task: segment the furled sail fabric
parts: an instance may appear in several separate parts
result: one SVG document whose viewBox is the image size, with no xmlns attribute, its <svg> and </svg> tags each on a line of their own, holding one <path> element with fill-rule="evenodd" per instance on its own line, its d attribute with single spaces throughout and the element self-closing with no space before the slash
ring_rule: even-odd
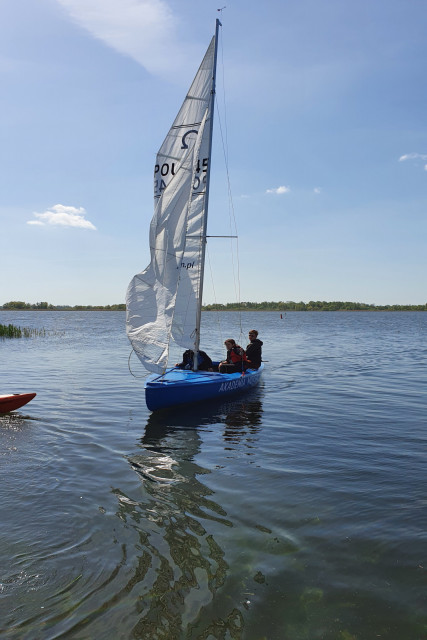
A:
<svg viewBox="0 0 427 640">
<path fill-rule="evenodd" d="M 128 336 L 137 355 L 148 370 L 161 373 L 167 365 L 170 338 L 184 348 L 195 348 L 196 319 L 201 279 L 204 218 L 207 212 L 206 185 L 211 153 L 210 124 L 214 66 L 215 42 L 213 38 L 179 112 L 157 155 L 154 174 L 154 195 L 155 209 L 150 228 L 150 242 L 151 262 L 145 270 L 134 276 L 128 287 L 126 299 L 127 313 L 126 323 Z"/>
</svg>

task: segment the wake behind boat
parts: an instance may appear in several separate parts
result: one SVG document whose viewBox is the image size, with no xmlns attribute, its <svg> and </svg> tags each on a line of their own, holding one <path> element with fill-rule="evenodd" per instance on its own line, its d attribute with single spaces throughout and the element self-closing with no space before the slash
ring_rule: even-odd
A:
<svg viewBox="0 0 427 640">
<path fill-rule="evenodd" d="M 23 406 L 32 400 L 36 395 L 36 393 L 30 393 L 22 394 L 18 394 L 0 395 L 0 414 L 4 413 L 8 413 L 17 409 Z"/>
<path fill-rule="evenodd" d="M 216 68 L 219 28 L 221 24 L 217 19 L 215 33 L 187 95 L 157 155 L 154 172 L 154 213 L 150 228 L 150 242 L 151 262 L 144 271 L 134 276 L 128 287 L 126 298 L 126 319 L 127 333 L 136 354 L 147 370 L 155 374 L 148 378 L 145 386 L 147 407 L 152 410 L 218 397 L 255 386 L 259 381 L 264 366 L 236 373 L 220 373 L 213 371 L 197 371 L 198 355 L 200 348 L 200 333 L 207 225 L 216 76 Z M 194 351 L 193 370 L 168 369 L 169 348 L 172 341 L 183 348 Z"/>
</svg>

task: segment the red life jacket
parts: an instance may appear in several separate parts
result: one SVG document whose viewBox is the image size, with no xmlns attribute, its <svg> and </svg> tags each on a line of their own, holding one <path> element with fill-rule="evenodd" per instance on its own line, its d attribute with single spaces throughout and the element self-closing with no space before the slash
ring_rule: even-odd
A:
<svg viewBox="0 0 427 640">
<path fill-rule="evenodd" d="M 244 350 L 242 349 L 242 355 L 237 352 L 242 348 L 239 345 L 235 345 L 228 353 L 229 357 L 226 359 L 231 361 L 233 364 L 240 363 L 243 361 L 247 361 L 247 358 Z"/>
</svg>

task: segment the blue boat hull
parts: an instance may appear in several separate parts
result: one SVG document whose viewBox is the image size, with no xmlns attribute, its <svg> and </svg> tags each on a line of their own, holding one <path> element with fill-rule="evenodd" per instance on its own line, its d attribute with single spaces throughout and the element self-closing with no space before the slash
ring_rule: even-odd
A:
<svg viewBox="0 0 427 640">
<path fill-rule="evenodd" d="M 197 402 L 210 399 L 222 399 L 226 396 L 252 388 L 258 384 L 264 368 L 263 363 L 258 370 L 247 370 L 243 375 L 239 373 L 223 374 L 216 372 L 182 370 L 175 368 L 168 370 L 163 376 L 153 375 L 146 379 L 145 388 L 146 402 L 148 409 L 152 411 L 178 405 Z"/>
</svg>

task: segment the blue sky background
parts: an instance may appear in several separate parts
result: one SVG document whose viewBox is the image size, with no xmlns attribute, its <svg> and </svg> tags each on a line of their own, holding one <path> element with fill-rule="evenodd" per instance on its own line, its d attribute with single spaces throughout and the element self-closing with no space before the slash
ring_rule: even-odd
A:
<svg viewBox="0 0 427 640">
<path fill-rule="evenodd" d="M 426 304 L 427 260 L 427 136 L 426 115 L 427 5 L 418 0 L 326 0 L 253 1 L 230 0 L 222 13 L 218 96 L 221 124 L 225 128 L 223 81 L 224 76 L 229 168 L 239 238 L 240 298 L 244 301 L 281 300 L 349 300 L 380 304 Z M 111 304 L 124 302 L 128 281 L 149 261 L 148 228 L 153 212 L 152 186 L 154 157 L 178 109 L 211 38 L 221 3 L 205 0 L 4 0 L 0 6 L 0 187 L 1 263 L 0 304 L 10 300 L 47 301 L 53 304 Z M 209 257 L 215 277 L 206 276 L 204 302 L 236 301 L 236 289 L 229 256 L 229 240 L 210 240 Z M 230 227 L 223 155 L 218 126 L 213 161 L 209 234 L 228 234 Z"/>
</svg>

